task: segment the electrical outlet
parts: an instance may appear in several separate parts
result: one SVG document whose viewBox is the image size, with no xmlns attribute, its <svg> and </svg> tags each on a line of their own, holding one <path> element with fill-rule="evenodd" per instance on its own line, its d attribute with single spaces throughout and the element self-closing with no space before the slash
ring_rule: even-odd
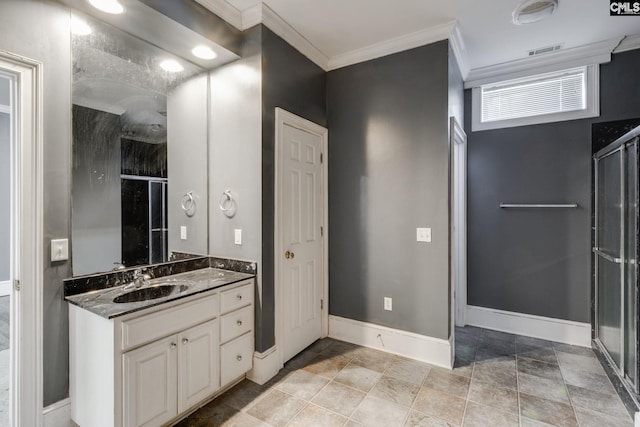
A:
<svg viewBox="0 0 640 427">
<path fill-rule="evenodd" d="M 234 243 L 237 245 L 242 245 L 242 230 L 240 229 L 234 229 Z"/>
<path fill-rule="evenodd" d="M 419 242 L 431 242 L 431 228 L 417 228 L 416 231 L 416 240 Z"/>
<path fill-rule="evenodd" d="M 388 311 L 392 311 L 392 298 L 390 297 L 384 297 L 384 310 Z"/>
<path fill-rule="evenodd" d="M 187 240 L 187 226 L 181 226 L 180 229 L 180 236 L 181 240 Z"/>
</svg>

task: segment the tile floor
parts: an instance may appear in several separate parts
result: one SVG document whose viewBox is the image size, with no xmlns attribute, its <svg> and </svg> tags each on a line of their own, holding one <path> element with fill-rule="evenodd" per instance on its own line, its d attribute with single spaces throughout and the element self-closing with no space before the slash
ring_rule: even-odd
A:
<svg viewBox="0 0 640 427">
<path fill-rule="evenodd" d="M 386 427 L 399 426 L 523 426 L 633 427 L 633 423 L 592 351 L 588 349 L 471 327 L 456 329 L 456 366 L 452 371 L 381 352 L 330 339 L 319 340 L 287 363 L 282 371 L 266 385 L 261 386 L 246 380 L 179 423 L 176 427 L 217 426 L 327 426 L 382 426 Z"/>
</svg>

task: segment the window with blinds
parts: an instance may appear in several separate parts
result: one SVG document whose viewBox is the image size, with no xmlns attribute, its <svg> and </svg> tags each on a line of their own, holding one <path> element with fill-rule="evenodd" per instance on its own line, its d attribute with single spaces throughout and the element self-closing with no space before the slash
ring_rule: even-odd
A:
<svg viewBox="0 0 640 427">
<path fill-rule="evenodd" d="M 597 70 L 593 65 L 565 70 L 487 84 L 474 88 L 473 95 L 474 99 L 473 116 L 474 130 L 479 130 L 558 121 L 597 116 L 599 113 L 597 87 Z"/>
</svg>

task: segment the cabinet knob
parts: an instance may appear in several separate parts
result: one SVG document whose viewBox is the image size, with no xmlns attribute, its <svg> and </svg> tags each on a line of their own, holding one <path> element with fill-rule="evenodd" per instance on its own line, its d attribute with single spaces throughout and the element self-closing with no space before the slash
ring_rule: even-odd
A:
<svg viewBox="0 0 640 427">
<path fill-rule="evenodd" d="M 242 295 L 240 294 L 237 295 L 237 300 L 242 300 Z"/>
<path fill-rule="evenodd" d="M 237 361 L 242 361 L 242 355 L 238 355 L 237 357 Z"/>
<path fill-rule="evenodd" d="M 172 350 L 176 348 L 177 346 L 177 344 L 172 342 L 170 345 L 170 347 Z"/>
<path fill-rule="evenodd" d="M 189 342 L 190 341 L 186 338 L 183 338 L 182 343 L 184 345 L 188 344 Z"/>
<path fill-rule="evenodd" d="M 237 322 L 237 326 L 242 326 L 243 323 L 242 320 L 238 320 Z"/>
</svg>

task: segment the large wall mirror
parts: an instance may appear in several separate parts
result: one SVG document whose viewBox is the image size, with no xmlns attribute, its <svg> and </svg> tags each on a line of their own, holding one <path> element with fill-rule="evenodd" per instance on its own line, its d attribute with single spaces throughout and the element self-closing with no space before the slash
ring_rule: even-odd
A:
<svg viewBox="0 0 640 427">
<path fill-rule="evenodd" d="M 107 271 L 122 265 L 128 267 L 168 261 L 171 250 L 182 247 L 173 240 L 180 233 L 170 233 L 170 228 L 199 218 L 201 223 L 207 222 L 207 136 L 208 70 L 238 58 L 234 54 L 136 1 L 125 2 L 127 12 L 106 22 L 82 11 L 71 13 L 73 133 L 72 156 L 72 261 L 74 276 Z M 206 242 L 196 246 L 195 253 L 207 254 Z M 197 58 L 190 50 L 198 46 L 202 49 Z M 193 157 L 194 163 L 176 158 Z"/>
</svg>

